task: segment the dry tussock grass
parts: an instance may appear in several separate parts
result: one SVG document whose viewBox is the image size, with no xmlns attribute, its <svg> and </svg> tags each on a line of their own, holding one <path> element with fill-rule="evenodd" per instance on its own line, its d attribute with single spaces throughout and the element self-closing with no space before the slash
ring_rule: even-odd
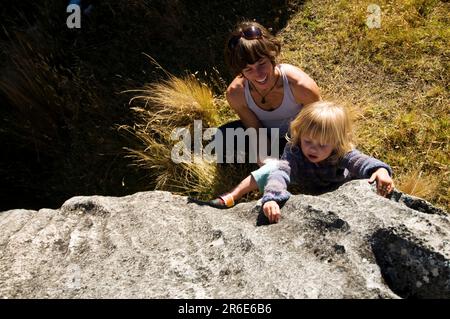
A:
<svg viewBox="0 0 450 319">
<path fill-rule="evenodd" d="M 137 119 L 134 126 L 121 126 L 120 128 L 135 137 L 139 142 L 139 148 L 126 148 L 135 165 L 145 171 L 154 189 L 166 190 L 185 195 L 195 195 L 205 199 L 231 188 L 243 175 L 240 169 L 227 170 L 226 175 L 223 167 L 218 166 L 192 153 L 190 162 L 175 163 L 172 159 L 172 148 L 181 140 L 172 140 L 171 136 L 174 129 L 179 128 L 186 128 L 193 137 L 193 131 L 194 119 L 202 120 L 202 128 L 215 127 L 224 119 L 222 115 L 228 113 L 223 99 L 215 97 L 208 85 L 198 79 L 193 74 L 183 77 L 178 77 L 166 72 L 168 79 L 159 82 L 146 85 L 141 89 L 126 91 L 137 94 L 129 101 Z"/>
<path fill-rule="evenodd" d="M 429 175 L 423 175 L 423 171 L 412 171 L 402 176 L 399 180 L 397 186 L 400 190 L 411 195 L 424 198 L 432 196 L 436 191 L 439 183 L 439 179 L 437 176 Z"/>
</svg>

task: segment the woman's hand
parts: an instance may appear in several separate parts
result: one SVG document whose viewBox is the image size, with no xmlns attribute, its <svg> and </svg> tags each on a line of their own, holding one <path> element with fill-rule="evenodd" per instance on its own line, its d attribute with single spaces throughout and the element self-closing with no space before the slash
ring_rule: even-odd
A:
<svg viewBox="0 0 450 319">
<path fill-rule="evenodd" d="M 279 205 L 274 201 L 269 201 L 265 203 L 264 202 L 263 209 L 264 213 L 267 218 L 269 219 L 270 223 L 276 223 L 280 220 L 281 214 Z"/>
<path fill-rule="evenodd" d="M 369 180 L 370 185 L 371 184 L 375 181 L 376 181 L 377 189 L 377 194 L 381 195 L 381 196 L 385 197 L 392 192 L 394 188 L 394 184 L 392 179 L 389 175 L 388 171 L 384 168 L 380 168 L 374 172 L 371 176 Z"/>
</svg>

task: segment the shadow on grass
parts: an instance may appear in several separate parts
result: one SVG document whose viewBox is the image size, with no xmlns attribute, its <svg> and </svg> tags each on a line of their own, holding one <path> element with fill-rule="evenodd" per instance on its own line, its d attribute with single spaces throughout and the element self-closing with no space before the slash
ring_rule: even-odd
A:
<svg viewBox="0 0 450 319">
<path fill-rule="evenodd" d="M 223 63 L 223 45 L 227 34 L 238 21 L 245 19 L 255 19 L 276 32 L 285 26 L 289 16 L 302 1 L 254 1 L 249 0 L 213 1 L 146 1 L 142 0 L 94 1 L 94 8 L 90 16 L 82 16 L 80 29 L 67 29 L 66 1 L 47 0 L 39 2 L 29 1 L 6 1 L 0 10 L 1 31 L 0 36 L 0 122 L 0 140 L 2 147 L 0 158 L 0 209 L 58 207 L 67 199 L 76 195 L 106 195 L 119 196 L 153 188 L 152 181 L 145 178 L 144 173 L 129 166 L 130 161 L 124 158 L 123 146 L 132 147 L 135 142 L 117 133 L 116 124 L 132 124 L 134 119 L 128 105 L 129 96 L 117 93 L 162 78 L 163 73 L 150 64 L 141 52 L 149 54 L 173 75 L 181 75 L 187 72 L 209 72 L 216 67 L 225 83 L 231 79 Z"/>
</svg>

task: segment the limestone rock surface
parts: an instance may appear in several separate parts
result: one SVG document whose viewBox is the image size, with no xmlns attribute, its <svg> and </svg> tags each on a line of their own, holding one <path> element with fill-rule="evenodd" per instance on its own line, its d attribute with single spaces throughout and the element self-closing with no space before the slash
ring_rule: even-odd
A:
<svg viewBox="0 0 450 319">
<path fill-rule="evenodd" d="M 188 198 L 158 191 L 138 193 L 123 197 L 109 197 L 97 196 L 71 198 L 59 209 L 24 210 L 18 209 L 0 213 L 0 298 L 407 298 L 450 298 L 450 219 L 447 213 L 420 199 L 396 192 L 390 200 L 377 196 L 366 180 L 351 181 L 332 192 L 317 196 L 294 195 L 282 209 L 282 218 L 278 224 L 266 225 L 257 202 L 239 204 L 231 209 L 221 210 L 190 202 Z"/>
</svg>

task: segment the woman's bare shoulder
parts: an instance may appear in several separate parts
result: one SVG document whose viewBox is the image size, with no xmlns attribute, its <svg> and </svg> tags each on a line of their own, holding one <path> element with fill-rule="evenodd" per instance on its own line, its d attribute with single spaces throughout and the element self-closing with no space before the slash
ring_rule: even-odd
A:
<svg viewBox="0 0 450 319">
<path fill-rule="evenodd" d="M 241 104 L 244 100 L 245 102 L 245 96 L 244 92 L 245 88 L 244 83 L 245 80 L 244 77 L 240 77 L 238 76 L 231 82 L 226 91 L 226 97 L 229 102 L 235 104 Z"/>
<path fill-rule="evenodd" d="M 306 104 L 320 100 L 320 93 L 319 88 L 316 83 L 309 75 L 299 68 L 295 66 L 288 64 L 283 64 L 282 66 L 285 73 L 288 79 L 290 87 L 291 87 L 293 92 L 296 99 L 299 103 Z"/>
<path fill-rule="evenodd" d="M 294 84 L 303 85 L 307 84 L 311 79 L 312 81 L 311 77 L 298 67 L 290 64 L 282 64 L 283 71 L 284 71 L 290 83 Z"/>
</svg>

